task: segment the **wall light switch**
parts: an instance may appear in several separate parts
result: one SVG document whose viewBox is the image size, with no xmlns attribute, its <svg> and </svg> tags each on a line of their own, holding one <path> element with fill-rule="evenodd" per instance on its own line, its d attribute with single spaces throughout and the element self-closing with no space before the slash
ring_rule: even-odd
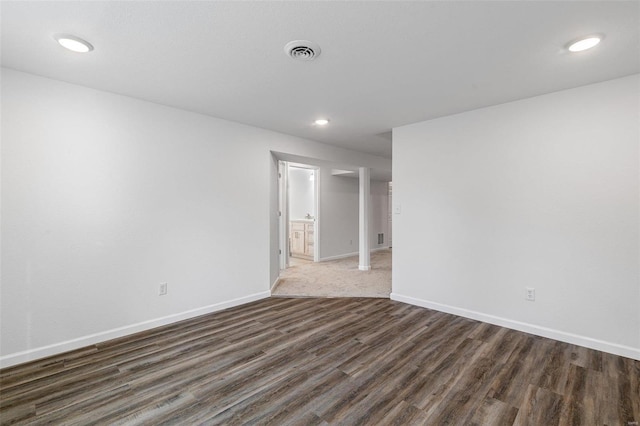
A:
<svg viewBox="0 0 640 426">
<path fill-rule="evenodd" d="M 525 297 L 527 301 L 535 301 L 535 288 L 533 288 L 527 287 L 526 290 L 526 297 Z"/>
<path fill-rule="evenodd" d="M 160 296 L 168 294 L 167 293 L 167 288 L 168 284 L 166 283 L 161 283 L 159 287 L 159 294 Z"/>
<path fill-rule="evenodd" d="M 394 214 L 401 214 L 401 205 L 399 204 L 397 204 L 395 205 L 393 210 Z"/>
</svg>

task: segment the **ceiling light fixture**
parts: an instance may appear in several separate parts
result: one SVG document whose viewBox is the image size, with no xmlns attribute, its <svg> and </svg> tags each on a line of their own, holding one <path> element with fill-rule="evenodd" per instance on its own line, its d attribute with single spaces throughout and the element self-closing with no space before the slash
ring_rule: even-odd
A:
<svg viewBox="0 0 640 426">
<path fill-rule="evenodd" d="M 62 46 L 69 50 L 79 53 L 86 53 L 91 51 L 95 48 L 88 42 L 78 37 L 72 35 L 64 34 L 56 34 L 53 38 Z"/>
<path fill-rule="evenodd" d="M 316 119 L 314 123 L 319 126 L 324 126 L 328 124 L 329 122 L 329 120 L 327 119 Z"/>
<path fill-rule="evenodd" d="M 599 44 L 603 37 L 602 35 L 591 35 L 593 36 L 584 37 L 580 39 L 568 43 L 567 48 L 570 52 L 579 52 L 587 50 L 592 48 Z"/>
</svg>

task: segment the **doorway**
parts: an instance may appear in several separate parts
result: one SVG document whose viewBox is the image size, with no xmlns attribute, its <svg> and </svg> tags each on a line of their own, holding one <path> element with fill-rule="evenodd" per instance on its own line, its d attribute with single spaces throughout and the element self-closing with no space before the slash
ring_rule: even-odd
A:
<svg viewBox="0 0 640 426">
<path fill-rule="evenodd" d="M 280 208 L 280 265 L 282 270 L 288 268 L 292 262 L 317 262 L 319 257 L 318 243 L 319 229 L 318 213 L 319 209 L 319 169 L 309 165 L 279 161 L 279 178 L 280 194 L 279 198 Z"/>
<path fill-rule="evenodd" d="M 277 201 L 278 241 L 279 273 L 270 293 L 276 297 L 377 297 L 388 298 L 391 291 L 391 251 L 389 247 L 389 179 L 372 180 L 370 186 L 371 201 L 370 212 L 371 270 L 361 271 L 359 267 L 359 211 L 360 185 L 358 172 L 349 167 L 288 154 L 276 153 L 275 160 L 277 184 Z M 296 195 L 301 193 L 303 202 L 295 202 Z"/>
</svg>

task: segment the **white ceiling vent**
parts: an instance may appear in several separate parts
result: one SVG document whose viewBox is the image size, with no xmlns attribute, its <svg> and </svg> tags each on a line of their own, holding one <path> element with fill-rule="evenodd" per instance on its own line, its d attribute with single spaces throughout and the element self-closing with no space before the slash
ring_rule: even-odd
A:
<svg viewBox="0 0 640 426">
<path fill-rule="evenodd" d="M 314 59 L 321 54 L 321 50 L 319 45 L 311 41 L 305 40 L 297 40 L 289 42 L 285 45 L 284 49 L 286 54 L 292 58 L 296 60 L 305 61 L 310 61 Z"/>
</svg>

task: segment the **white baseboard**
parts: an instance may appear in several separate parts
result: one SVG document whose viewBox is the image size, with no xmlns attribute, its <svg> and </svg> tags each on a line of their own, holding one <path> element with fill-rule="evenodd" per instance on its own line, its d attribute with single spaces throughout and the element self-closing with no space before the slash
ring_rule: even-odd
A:
<svg viewBox="0 0 640 426">
<path fill-rule="evenodd" d="M 270 288 L 270 295 L 272 294 L 276 287 L 279 283 L 281 279 L 279 278 L 281 277 L 277 277 L 272 284 Z"/>
<path fill-rule="evenodd" d="M 351 253 L 347 253 L 339 255 L 326 257 L 322 257 L 317 261 L 322 262 L 341 259 L 351 257 L 358 256 L 360 252 L 353 252 Z M 378 247 L 380 248 L 375 248 L 370 250 L 371 253 L 384 250 L 388 250 L 390 248 L 388 247 Z"/>
<path fill-rule="evenodd" d="M 370 250 L 371 253 L 379 251 L 387 250 L 391 247 L 387 246 L 383 246 L 385 247 L 381 247 L 375 248 Z"/>
<path fill-rule="evenodd" d="M 392 292 L 390 298 L 393 300 L 464 317 L 500 326 L 560 341 L 581 346 L 630 358 L 640 361 L 640 348 L 635 348 L 575 334 L 531 324 L 508 319 L 439 303 L 411 297 Z"/>
<path fill-rule="evenodd" d="M 163 317 L 105 331 L 58 343 L 7 355 L 0 357 L 0 368 L 3 368 L 81 348 L 87 346 L 132 334 L 187 319 L 214 312 L 244 304 L 265 298 L 270 297 L 270 291 L 266 291 L 206 306 Z"/>
<path fill-rule="evenodd" d="M 353 252 L 351 253 L 347 253 L 339 255 L 332 256 L 319 258 L 319 262 L 323 262 L 328 261 L 341 259 L 351 257 L 357 256 L 360 254 L 357 252 Z"/>
</svg>

